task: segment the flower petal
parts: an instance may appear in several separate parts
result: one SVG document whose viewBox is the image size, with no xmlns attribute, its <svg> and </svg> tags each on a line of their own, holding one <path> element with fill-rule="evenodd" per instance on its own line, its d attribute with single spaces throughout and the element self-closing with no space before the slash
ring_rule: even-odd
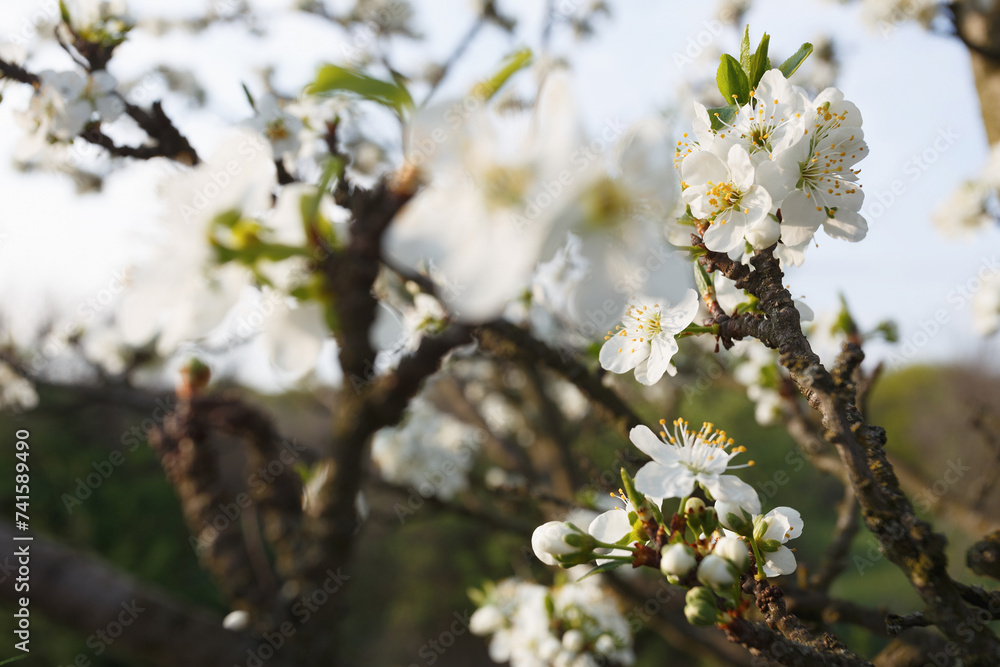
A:
<svg viewBox="0 0 1000 667">
<path fill-rule="evenodd" d="M 703 185 L 710 182 L 717 183 L 728 181 L 728 171 L 725 164 L 715 155 L 707 151 L 697 151 L 685 157 L 681 164 L 682 181 L 692 185 Z"/>
<path fill-rule="evenodd" d="M 815 202 L 801 190 L 796 190 L 785 198 L 781 208 L 782 217 L 781 228 L 781 241 L 788 246 L 797 246 L 809 242 L 827 215 L 822 211 L 817 211 Z"/>
<path fill-rule="evenodd" d="M 641 451 L 658 463 L 665 465 L 669 465 L 679 461 L 676 452 L 676 447 L 663 442 L 651 429 L 644 425 L 639 425 L 631 429 L 629 436 L 632 443 Z"/>
<path fill-rule="evenodd" d="M 688 495 L 694 490 L 695 480 L 691 472 L 681 465 L 665 466 L 654 461 L 646 464 L 639 470 L 635 477 L 635 489 L 661 503 L 665 498 L 682 498 Z"/>
<path fill-rule="evenodd" d="M 743 246 L 746 217 L 741 211 L 727 211 L 720 214 L 705 233 L 703 238 L 707 249 L 718 252 L 727 252 Z"/>
<path fill-rule="evenodd" d="M 588 528 L 589 534 L 601 541 L 614 544 L 627 535 L 633 530 L 628 518 L 628 511 L 620 508 L 615 509 L 602 513 L 591 522 Z"/>
<path fill-rule="evenodd" d="M 776 576 L 789 574 L 795 571 L 797 567 L 797 563 L 793 552 L 787 547 L 781 546 L 776 552 L 767 552 L 763 554 L 765 559 L 764 570 L 765 575 L 770 576 Z"/>
<path fill-rule="evenodd" d="M 715 500 L 721 500 L 738 504 L 745 507 L 751 507 L 758 494 L 752 486 L 734 475 L 726 475 L 714 476 L 704 475 L 698 479 L 707 489 Z M 756 502 L 759 507 L 759 498 Z"/>
<path fill-rule="evenodd" d="M 624 373 L 634 368 L 649 356 L 651 345 L 647 342 L 640 342 L 630 340 L 626 335 L 614 335 L 604 343 L 600 351 L 599 360 L 602 368 L 615 373 Z"/>
<path fill-rule="evenodd" d="M 738 144 L 730 147 L 727 157 L 727 162 L 731 177 L 729 179 L 739 191 L 744 192 L 750 189 L 754 181 L 755 171 L 750 159 L 749 155 L 743 146 Z"/>
<path fill-rule="evenodd" d="M 670 334 L 677 334 L 693 322 L 699 307 L 699 296 L 697 291 L 693 289 L 688 289 L 680 301 L 675 305 L 664 310 L 661 317 L 660 324 L 663 331 Z"/>
<path fill-rule="evenodd" d="M 857 242 L 864 239 L 868 230 L 868 224 L 864 217 L 853 211 L 846 209 L 838 209 L 834 218 L 827 217 L 823 222 L 824 232 L 833 238 L 846 240 L 852 242 Z"/>
<path fill-rule="evenodd" d="M 770 211 L 772 204 L 771 196 L 765 188 L 755 185 L 750 188 L 742 197 L 740 201 L 740 206 L 743 212 L 747 217 L 747 225 L 752 226 L 762 220 L 764 220 Z"/>
<path fill-rule="evenodd" d="M 776 540 L 782 543 L 800 536 L 804 525 L 800 513 L 792 508 L 784 506 L 775 508 L 768 513 L 765 518 L 768 522 L 768 528 L 764 535 L 763 540 Z"/>
</svg>

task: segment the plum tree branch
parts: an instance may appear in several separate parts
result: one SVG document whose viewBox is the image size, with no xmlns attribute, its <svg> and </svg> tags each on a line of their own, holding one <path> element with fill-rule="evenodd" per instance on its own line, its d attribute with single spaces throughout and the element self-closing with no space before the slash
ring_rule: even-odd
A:
<svg viewBox="0 0 1000 667">
<path fill-rule="evenodd" d="M 846 344 L 832 374 L 823 367 L 801 329 L 799 315 L 788 291 L 782 284 L 783 274 L 772 249 L 756 252 L 751 261 L 752 268 L 735 262 L 726 255 L 706 250 L 699 260 L 707 272 L 718 271 L 735 281 L 737 287 L 757 297 L 763 315 L 735 315 L 718 321 L 721 342 L 728 348 L 734 340 L 752 336 L 779 352 L 781 364 L 786 368 L 811 407 L 821 415 L 827 441 L 835 446 L 846 467 L 867 527 L 877 538 L 883 551 L 906 575 L 926 605 L 926 613 L 945 635 L 959 646 L 958 650 L 968 665 L 989 665 L 1000 659 L 1000 642 L 989 628 L 975 622 L 975 616 L 964 603 L 957 585 L 948 574 L 944 538 L 916 515 L 910 501 L 902 491 L 884 449 L 886 438 L 884 429 L 866 424 L 856 405 L 856 391 L 850 377 L 864 355 L 856 344 Z"/>
</svg>

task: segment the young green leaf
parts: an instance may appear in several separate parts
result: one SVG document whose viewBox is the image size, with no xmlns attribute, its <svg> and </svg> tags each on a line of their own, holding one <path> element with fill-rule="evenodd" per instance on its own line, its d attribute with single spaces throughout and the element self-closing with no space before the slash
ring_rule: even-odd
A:
<svg viewBox="0 0 1000 667">
<path fill-rule="evenodd" d="M 590 576 L 614 570 L 625 565 L 626 563 L 622 561 L 610 561 L 594 568 L 577 581 L 581 581 Z"/>
<path fill-rule="evenodd" d="M 795 54 L 794 54 L 777 67 L 786 78 L 790 77 L 813 51 L 813 45 L 810 43 L 804 43 Z"/>
<path fill-rule="evenodd" d="M 726 101 L 734 101 L 741 106 L 749 101 L 749 82 L 746 74 L 736 59 L 727 54 L 723 54 L 720 59 L 720 65 L 717 72 L 717 83 L 720 91 Z"/>
<path fill-rule="evenodd" d="M 755 89 L 764 73 L 770 69 L 770 61 L 768 57 L 769 35 L 765 32 L 755 53 L 750 59 L 750 65 L 748 69 L 750 89 Z"/>
<path fill-rule="evenodd" d="M 712 277 L 698 261 L 693 263 L 696 286 L 703 300 L 708 301 L 713 301 L 717 298 Z"/>
<path fill-rule="evenodd" d="M 472 91 L 473 96 L 483 99 L 489 99 L 516 73 L 531 63 L 533 56 L 530 49 L 525 48 L 508 55 L 503 61 L 497 72 L 490 77 L 478 83 Z"/>
<path fill-rule="evenodd" d="M 719 131 L 733 120 L 739 107 L 735 105 L 730 105 L 725 107 L 708 108 L 707 110 L 711 121 L 711 129 L 715 131 Z"/>
<path fill-rule="evenodd" d="M 350 92 L 396 110 L 400 115 L 406 109 L 413 107 L 413 100 L 404 86 L 400 83 L 383 81 L 358 71 L 344 68 L 334 65 L 326 65 L 321 68 L 314 82 L 307 87 L 306 92 L 313 95 L 341 91 Z"/>
<path fill-rule="evenodd" d="M 241 83 L 241 86 L 246 98 L 247 99 L 252 110 L 255 112 L 257 111 L 255 101 L 250 91 L 245 83 Z"/>
<path fill-rule="evenodd" d="M 750 50 L 749 29 L 749 25 L 747 25 L 741 42 L 740 63 L 741 66 L 748 74 L 750 70 Z"/>
</svg>

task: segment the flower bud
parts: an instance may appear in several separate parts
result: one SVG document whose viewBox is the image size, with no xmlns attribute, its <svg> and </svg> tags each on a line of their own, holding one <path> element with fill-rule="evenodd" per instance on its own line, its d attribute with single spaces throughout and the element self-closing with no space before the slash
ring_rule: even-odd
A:
<svg viewBox="0 0 1000 667">
<path fill-rule="evenodd" d="M 602 634 L 597 639 L 595 643 L 595 651 L 599 654 L 606 655 L 610 655 L 617 650 L 617 643 L 612 635 L 606 634 Z"/>
<path fill-rule="evenodd" d="M 241 631 L 246 629 L 249 625 L 249 614 L 243 610 L 237 610 L 229 613 L 223 620 L 223 627 L 228 630 L 235 631 Z"/>
<path fill-rule="evenodd" d="M 580 630 L 572 629 L 566 632 L 562 638 L 562 644 L 564 649 L 573 653 L 578 653 L 582 651 L 586 644 L 586 637 Z"/>
<path fill-rule="evenodd" d="M 763 515 L 757 515 L 754 519 L 753 537 L 755 541 L 759 542 L 768 530 L 769 524 L 768 520 Z"/>
<path fill-rule="evenodd" d="M 688 591 L 685 597 L 685 604 L 684 613 L 689 623 L 696 626 L 707 626 L 715 624 L 719 615 L 719 611 L 714 594 L 709 589 L 702 587 L 695 587 Z"/>
<path fill-rule="evenodd" d="M 699 565 L 697 575 L 698 580 L 707 586 L 715 587 L 719 588 L 731 585 L 736 581 L 732 571 L 732 567 L 728 561 L 723 558 L 716 555 L 709 555 L 704 558 Z"/>
<path fill-rule="evenodd" d="M 495 605 L 487 605 L 476 610 L 469 619 L 469 629 L 474 635 L 484 636 L 492 634 L 501 629 L 505 622 L 505 617 Z"/>
<path fill-rule="evenodd" d="M 748 547 L 743 540 L 733 537 L 722 537 L 717 542 L 712 553 L 727 560 L 735 567 L 738 572 L 744 571 L 749 563 L 749 554 Z"/>
<path fill-rule="evenodd" d="M 660 568 L 664 575 L 682 577 L 692 570 L 697 564 L 694 551 L 686 545 L 678 543 L 664 547 L 662 551 L 660 563 Z"/>
<path fill-rule="evenodd" d="M 568 522 L 550 521 L 536 528 L 532 536 L 532 547 L 535 554 L 542 562 L 551 565 L 569 566 L 589 562 L 592 558 L 595 541 L 590 535 L 582 532 L 579 528 Z"/>
<path fill-rule="evenodd" d="M 686 502 L 684 510 L 685 515 L 699 514 L 705 511 L 705 504 L 703 500 L 696 498 L 689 498 Z"/>
</svg>

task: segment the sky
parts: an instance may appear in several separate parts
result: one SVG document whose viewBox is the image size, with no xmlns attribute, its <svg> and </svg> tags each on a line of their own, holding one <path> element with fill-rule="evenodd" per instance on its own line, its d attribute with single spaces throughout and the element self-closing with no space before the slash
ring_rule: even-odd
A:
<svg viewBox="0 0 1000 667">
<path fill-rule="evenodd" d="M 976 175 L 988 152 L 966 50 L 954 39 L 933 35 L 914 23 L 877 27 L 865 22 L 858 5 L 810 0 L 794 3 L 758 0 L 746 16 L 754 37 L 767 30 L 774 60 L 792 53 L 801 43 L 832 33 L 842 65 L 838 85 L 862 111 L 870 156 L 861 164 L 870 234 L 855 245 L 818 235 L 819 247 L 809 248 L 804 266 L 788 271 L 787 282 L 817 313 L 835 309 L 842 293 L 864 329 L 888 318 L 900 324 L 901 346 L 869 345 L 868 356 L 897 363 L 954 360 L 978 363 L 997 354 L 997 339 L 984 342 L 972 333 L 968 297 L 979 276 L 1000 269 L 1000 232 L 992 230 L 962 239 L 947 238 L 932 226 L 930 214 L 963 179 Z M 149 253 L 160 208 L 155 188 L 169 170 L 157 163 L 135 163 L 111 173 L 101 194 L 78 195 L 65 175 L 16 172 L 8 162 L 21 134 L 14 111 L 26 106 L 28 91 L 22 86 L 6 86 L 0 112 L 0 291 L 4 296 L 0 311 L 4 326 L 23 338 L 52 314 L 110 313 L 121 290 L 124 268 Z M 291 0 L 252 0 L 263 18 L 253 35 L 237 24 L 219 24 L 198 35 L 169 30 L 157 36 L 141 30 L 117 52 L 109 70 L 120 80 L 139 80 L 135 95 L 148 102 L 163 94 L 161 83 L 143 75 L 159 61 L 194 70 L 208 93 L 208 107 L 195 110 L 168 96 L 164 107 L 203 155 L 213 147 L 223 129 L 250 116 L 240 82 L 260 93 L 260 69 L 273 64 L 273 84 L 281 92 L 294 95 L 311 80 L 320 62 L 338 62 L 351 53 L 352 37 L 316 17 L 282 11 Z M 619 0 L 612 3 L 613 17 L 597 21 L 597 36 L 581 43 L 563 35 L 553 42 L 553 53 L 569 58 L 575 73 L 575 93 L 587 127 L 596 132 L 610 119 L 632 120 L 665 110 L 679 110 L 679 129 L 690 123 L 689 102 L 682 101 L 687 79 L 715 72 L 715 48 L 738 52 L 738 31 L 715 22 L 713 3 Z M 542 28 L 542 3 L 537 0 L 501 0 L 500 7 L 525 18 L 514 38 L 495 29 L 484 30 L 437 93 L 439 99 L 462 94 L 511 50 L 526 44 L 537 48 Z M 417 65 L 445 57 L 466 31 L 474 16 L 471 0 L 422 0 L 414 1 L 424 42 L 401 42 L 391 55 L 395 62 Z M 55 1 L 7 3 L 0 13 L 0 42 L 32 35 L 38 17 L 52 16 Z M 181 18 L 204 10 L 205 0 L 136 0 L 128 4 L 136 14 Z M 68 57 L 56 47 L 38 51 L 30 62 L 33 69 L 68 67 Z"/>
</svg>

